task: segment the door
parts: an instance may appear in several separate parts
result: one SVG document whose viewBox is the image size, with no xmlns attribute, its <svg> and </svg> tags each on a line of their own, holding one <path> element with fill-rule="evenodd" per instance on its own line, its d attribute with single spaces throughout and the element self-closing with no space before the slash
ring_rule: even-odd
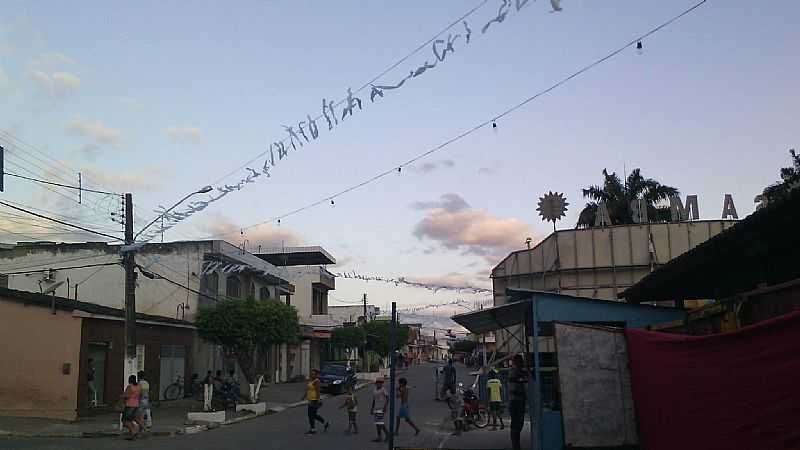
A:
<svg viewBox="0 0 800 450">
<path fill-rule="evenodd" d="M 183 378 L 185 371 L 185 347 L 178 345 L 162 345 L 160 348 L 160 368 L 159 400 L 165 400 L 164 394 L 168 386 L 180 379 L 182 384 L 185 384 Z"/>
<path fill-rule="evenodd" d="M 91 342 L 88 344 L 89 364 L 86 377 L 89 388 L 87 391 L 88 396 L 87 403 L 90 408 L 100 406 L 105 404 L 105 386 L 107 357 L 109 349 L 109 344 L 105 342 Z"/>
</svg>

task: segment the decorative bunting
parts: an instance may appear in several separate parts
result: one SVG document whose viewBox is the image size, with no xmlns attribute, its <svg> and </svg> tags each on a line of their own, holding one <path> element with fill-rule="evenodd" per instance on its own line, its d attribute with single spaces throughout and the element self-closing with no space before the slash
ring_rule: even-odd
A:
<svg viewBox="0 0 800 450">
<path fill-rule="evenodd" d="M 404 277 L 395 278 L 387 277 L 362 275 L 354 272 L 335 273 L 336 277 L 347 279 L 355 279 L 365 281 L 377 281 L 392 284 L 399 286 L 401 285 L 426 289 L 435 293 L 441 290 L 453 291 L 471 293 L 492 293 L 492 290 L 469 285 L 460 286 L 456 285 L 430 284 L 431 283 L 417 282 L 408 280 Z"/>
<path fill-rule="evenodd" d="M 160 206 L 153 212 L 165 218 L 163 226 L 157 226 L 143 236 L 142 240 L 146 242 L 168 230 L 187 218 L 204 209 L 211 203 L 218 201 L 234 190 L 239 191 L 247 184 L 253 183 L 262 174 L 269 178 L 269 170 L 288 155 L 288 146 L 295 152 L 309 142 L 319 139 L 319 130 L 315 121 L 324 118 L 330 132 L 348 117 L 353 117 L 356 110 L 362 111 L 364 106 L 361 99 L 355 95 L 361 90 L 354 92 L 348 86 L 346 97 L 338 103 L 322 98 L 321 113 L 314 119 L 307 113 L 306 120 L 298 122 L 294 125 L 281 125 L 286 135 L 280 140 L 272 142 L 262 155 L 267 155 L 260 173 L 248 167 L 249 174 L 235 185 L 224 185 L 216 188 L 217 194 L 202 202 L 192 202 L 182 211 L 166 212 L 164 207 Z M 437 39 L 432 42 L 433 63 L 426 61 L 396 83 L 382 85 L 372 84 L 365 86 L 371 88 L 369 98 L 371 103 L 384 98 L 386 91 L 399 89 L 410 79 L 417 77 L 445 62 L 447 55 L 456 51 L 457 42 L 462 35 L 449 33 L 447 39 Z M 500 24 L 504 22 L 511 11 L 511 0 L 499 0 L 500 4 L 496 15 L 487 21 L 481 28 L 481 34 L 485 34 L 493 24 Z M 472 30 L 467 21 L 463 20 L 465 45 L 471 44 Z M 515 11 L 519 11 L 527 4 L 529 0 L 515 0 Z M 560 0 L 550 0 L 554 11 L 561 11 Z M 335 108 L 341 105 L 342 110 L 338 118 Z"/>
</svg>

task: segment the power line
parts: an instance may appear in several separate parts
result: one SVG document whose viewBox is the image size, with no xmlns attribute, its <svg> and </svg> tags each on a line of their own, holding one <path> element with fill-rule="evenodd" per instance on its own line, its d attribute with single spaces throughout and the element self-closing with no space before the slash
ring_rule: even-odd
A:
<svg viewBox="0 0 800 450">
<path fill-rule="evenodd" d="M 322 198 L 321 199 L 285 213 L 255 224 L 240 228 L 244 230 L 281 220 L 304 211 L 329 202 L 336 198 L 372 183 L 422 159 L 433 154 L 489 125 L 519 109 L 542 96 L 547 94 L 575 78 L 618 55 L 626 49 L 634 46 L 646 38 L 658 32 L 683 17 L 689 14 L 704 4 L 708 0 L 702 0 L 681 13 L 602 57 L 583 67 L 566 77 L 558 81 L 549 87 L 526 98 L 489 119 L 483 121 L 455 136 L 432 148 L 352 186 Z M 211 238 L 232 234 L 235 232 L 228 232 L 207 236 Z"/>
<path fill-rule="evenodd" d="M 31 215 L 48 220 L 91 233 L 102 236 L 110 238 L 116 241 L 121 241 L 122 239 L 114 236 L 93 230 L 56 219 L 49 217 L 27 210 L 23 208 L 17 207 L 5 202 L 0 201 L 0 205 L 24 212 Z"/>
<path fill-rule="evenodd" d="M 120 262 L 114 262 L 110 263 L 103 263 L 84 265 L 80 266 L 60 267 L 49 267 L 35 270 L 31 270 L 12 272 L 2 272 L 3 275 L 13 275 L 40 272 L 47 270 L 62 270 L 79 269 L 96 267 L 105 266 L 118 265 Z"/>
<path fill-rule="evenodd" d="M 58 217 L 64 219 L 79 222 L 83 225 L 90 225 L 94 227 L 98 230 L 102 230 L 111 232 L 115 232 L 117 230 L 112 230 L 108 228 L 104 228 L 108 225 L 86 221 L 85 219 L 81 218 L 58 213 L 40 208 L 35 207 L 12 201 L 6 200 L 10 204 L 18 206 L 22 208 L 26 208 L 48 214 L 52 216 Z M 26 218 L 29 220 L 33 220 L 32 218 Z M 21 217 L 19 216 L 12 216 L 15 217 Z"/>
<path fill-rule="evenodd" d="M 142 272 L 142 274 L 149 278 L 158 279 L 162 279 L 172 284 L 180 287 L 190 292 L 198 295 L 215 301 L 219 301 L 219 299 L 188 287 L 178 282 L 176 282 L 158 273 L 144 269 L 141 265 L 137 264 L 137 268 Z"/>
<path fill-rule="evenodd" d="M 3 172 L 3 174 L 23 179 L 40 183 L 52 185 L 61 187 L 66 188 L 101 194 L 114 195 L 122 195 L 122 194 L 110 192 L 96 190 L 73 186 L 63 184 L 44 180 L 37 179 L 13 173 L 7 172 Z"/>
<path fill-rule="evenodd" d="M 463 21 L 487 3 L 489 0 L 484 0 L 477 5 L 455 20 L 429 39 L 417 47 L 409 53 L 385 69 L 353 92 L 354 95 L 359 93 L 376 81 L 406 61 L 411 57 L 429 45 L 437 38 L 450 29 Z M 216 184 L 241 170 L 256 161 L 264 157 L 269 151 L 264 151 L 216 180 L 211 184 Z M 348 100 L 343 98 L 335 104 L 336 108 Z M 312 120 L 316 121 L 322 119 L 324 115 L 320 114 Z M 290 138 L 288 137 L 278 141 L 285 143 Z"/>
</svg>

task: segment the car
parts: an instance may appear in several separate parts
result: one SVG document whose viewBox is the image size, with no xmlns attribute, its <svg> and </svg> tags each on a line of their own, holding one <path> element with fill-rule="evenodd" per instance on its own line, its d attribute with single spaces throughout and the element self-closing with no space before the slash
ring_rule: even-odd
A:
<svg viewBox="0 0 800 450">
<path fill-rule="evenodd" d="M 354 368 L 343 365 L 325 365 L 320 372 L 320 388 L 322 390 L 337 394 L 344 392 L 347 387 L 354 387 L 356 383 L 357 379 L 356 373 Z"/>
</svg>

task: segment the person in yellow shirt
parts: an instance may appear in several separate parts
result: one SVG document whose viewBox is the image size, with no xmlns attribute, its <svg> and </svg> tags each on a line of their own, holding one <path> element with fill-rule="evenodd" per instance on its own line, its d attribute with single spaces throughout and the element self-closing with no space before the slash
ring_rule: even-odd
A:
<svg viewBox="0 0 800 450">
<path fill-rule="evenodd" d="M 501 430 L 504 429 L 504 425 L 502 417 L 502 382 L 498 379 L 497 374 L 494 370 L 491 370 L 489 374 L 489 379 L 487 382 L 487 388 L 489 392 L 489 409 L 491 416 L 493 426 L 492 431 L 497 430 L 497 420 L 499 417 Z"/>
<path fill-rule="evenodd" d="M 307 384 L 306 391 L 304 396 L 307 401 L 307 413 L 310 427 L 308 432 L 306 434 L 316 434 L 315 423 L 318 421 L 324 424 L 324 430 L 327 431 L 329 427 L 329 423 L 317 413 L 321 406 L 320 397 L 320 386 L 319 371 L 313 368 L 311 375 Z"/>
</svg>

